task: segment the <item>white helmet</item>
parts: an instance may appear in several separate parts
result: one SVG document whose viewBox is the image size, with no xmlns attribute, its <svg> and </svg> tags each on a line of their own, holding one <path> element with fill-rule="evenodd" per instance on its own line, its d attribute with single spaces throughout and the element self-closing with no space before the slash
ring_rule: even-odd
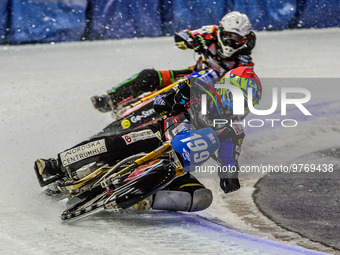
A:
<svg viewBox="0 0 340 255">
<path fill-rule="evenodd" d="M 246 46 L 247 36 L 251 31 L 251 24 L 249 19 L 246 14 L 237 11 L 233 11 L 225 15 L 220 22 L 219 32 L 218 35 L 218 39 L 222 53 L 224 57 L 229 57 L 235 53 L 236 51 L 240 50 Z"/>
</svg>

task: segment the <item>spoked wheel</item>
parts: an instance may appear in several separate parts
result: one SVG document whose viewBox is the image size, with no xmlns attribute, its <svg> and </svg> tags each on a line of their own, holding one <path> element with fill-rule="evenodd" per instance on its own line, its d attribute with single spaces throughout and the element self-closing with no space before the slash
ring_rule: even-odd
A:
<svg viewBox="0 0 340 255">
<path fill-rule="evenodd" d="M 115 173 L 125 165 L 130 162 L 143 156 L 147 154 L 145 153 L 135 155 L 131 156 L 123 160 L 118 163 L 107 172 L 101 179 L 97 181 L 93 188 L 83 192 L 74 197 L 69 200 L 71 205 L 61 214 L 61 219 L 67 221 L 71 221 L 84 218 L 100 211 L 105 210 L 104 206 L 107 199 L 112 195 L 113 189 L 109 190 L 105 188 L 101 187 L 100 181 L 106 178 Z M 74 200 L 77 202 L 72 203 L 72 200 Z"/>
<path fill-rule="evenodd" d="M 117 212 L 130 207 L 137 203 L 154 194 L 169 184 L 176 176 L 175 166 L 168 160 L 158 160 L 142 165 L 132 170 L 130 174 L 123 179 L 118 187 L 114 187 L 114 185 L 110 185 L 108 189 L 104 188 L 98 183 L 95 187 L 80 194 L 76 198 L 80 200 L 69 207 L 62 213 L 61 218 L 62 220 L 69 221 L 80 219 L 109 208 Z M 111 176 L 104 176 L 108 178 Z"/>
</svg>

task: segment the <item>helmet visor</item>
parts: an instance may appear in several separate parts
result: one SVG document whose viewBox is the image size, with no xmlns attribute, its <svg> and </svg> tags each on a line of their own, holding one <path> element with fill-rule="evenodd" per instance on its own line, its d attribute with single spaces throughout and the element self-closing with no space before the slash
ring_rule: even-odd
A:
<svg viewBox="0 0 340 255">
<path fill-rule="evenodd" d="M 232 49 L 236 49 L 240 47 L 245 44 L 246 38 L 238 34 L 232 32 L 224 31 L 222 28 L 219 34 L 220 38 L 220 39 L 223 45 L 223 46 L 228 47 L 228 46 L 234 48 Z"/>
<path fill-rule="evenodd" d="M 240 35 L 235 33 L 222 30 L 221 30 L 220 34 L 222 42 L 227 42 L 231 40 L 235 41 L 237 43 L 242 43 L 242 42 L 244 39 L 244 37 Z"/>
</svg>

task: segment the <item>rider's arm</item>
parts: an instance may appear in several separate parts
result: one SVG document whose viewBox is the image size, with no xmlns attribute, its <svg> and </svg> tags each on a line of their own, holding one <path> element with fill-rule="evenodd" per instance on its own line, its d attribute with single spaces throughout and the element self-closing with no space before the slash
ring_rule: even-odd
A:
<svg viewBox="0 0 340 255">
<path fill-rule="evenodd" d="M 177 33 L 174 38 L 175 40 L 175 45 L 179 48 L 184 50 L 187 49 L 197 49 L 197 46 L 210 44 L 209 43 L 209 41 L 214 40 L 217 34 L 218 28 L 216 25 L 212 25 L 208 26 L 204 26 L 199 29 L 193 30 L 183 30 Z"/>
<path fill-rule="evenodd" d="M 224 131 L 218 136 L 220 141 L 220 147 L 218 151 L 218 156 L 217 163 L 220 167 L 219 168 L 220 172 L 218 174 L 220 178 L 220 186 L 222 190 L 226 193 L 232 192 L 237 190 L 241 187 L 238 179 L 239 167 L 238 160 L 241 150 L 241 148 L 245 134 L 244 133 L 241 125 L 237 124 L 233 124 L 233 126 L 229 128 Z"/>
</svg>

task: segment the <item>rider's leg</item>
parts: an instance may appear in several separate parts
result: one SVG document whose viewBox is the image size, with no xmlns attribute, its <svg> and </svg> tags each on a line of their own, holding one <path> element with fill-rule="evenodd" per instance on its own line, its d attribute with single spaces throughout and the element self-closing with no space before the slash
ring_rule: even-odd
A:
<svg viewBox="0 0 340 255">
<path fill-rule="evenodd" d="M 158 71 L 154 69 L 145 69 L 126 80 L 109 90 L 107 95 L 99 96 L 95 96 L 91 98 L 91 100 L 95 108 L 102 112 L 106 112 L 110 111 L 116 107 L 118 103 L 127 98 L 131 96 L 136 97 L 145 92 L 151 92 L 160 89 L 169 85 L 176 80 L 189 74 L 193 72 L 193 69 L 187 68 L 189 69 L 178 70 L 174 70 Z"/>
<path fill-rule="evenodd" d="M 168 186 L 154 195 L 152 200 L 152 208 L 156 210 L 186 211 L 190 212 L 203 210 L 209 207 L 212 202 L 213 198 L 211 190 L 207 189 L 203 184 L 201 184 L 192 174 L 188 173 L 176 179 Z"/>
</svg>

